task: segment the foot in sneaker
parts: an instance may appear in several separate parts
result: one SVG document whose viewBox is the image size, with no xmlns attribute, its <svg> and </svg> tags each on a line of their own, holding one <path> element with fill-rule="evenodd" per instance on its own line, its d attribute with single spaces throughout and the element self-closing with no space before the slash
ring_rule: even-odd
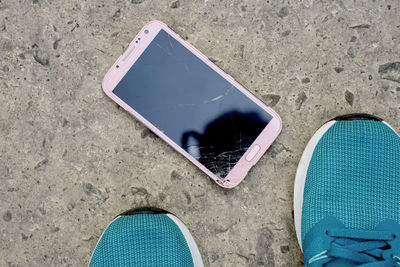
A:
<svg viewBox="0 0 400 267">
<path fill-rule="evenodd" d="M 150 208 L 132 210 L 124 213 L 114 219 L 103 233 L 98 242 L 94 251 L 89 265 L 90 267 L 105 266 L 139 266 L 143 267 L 158 266 L 199 267 L 203 266 L 202 260 L 196 244 L 190 233 L 183 223 L 175 216 L 166 211 Z"/>
<path fill-rule="evenodd" d="M 378 118 L 363 114 L 355 114 L 336 118 L 322 126 L 312 138 L 305 149 L 298 168 L 295 181 L 294 200 L 295 226 L 299 243 L 302 248 L 305 265 L 310 267 L 323 266 L 333 267 L 338 266 L 400 266 L 400 137 L 388 124 Z"/>
</svg>

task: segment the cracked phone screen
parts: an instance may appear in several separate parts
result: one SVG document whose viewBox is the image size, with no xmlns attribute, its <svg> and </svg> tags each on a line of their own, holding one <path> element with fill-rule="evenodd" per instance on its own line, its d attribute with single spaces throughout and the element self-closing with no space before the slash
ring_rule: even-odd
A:
<svg viewBox="0 0 400 267">
<path fill-rule="evenodd" d="M 112 92 L 167 136 L 218 177 L 223 180 L 271 120 L 272 116 L 264 110 L 234 86 L 166 32 L 162 29 L 152 41 L 115 88 Z"/>
</svg>

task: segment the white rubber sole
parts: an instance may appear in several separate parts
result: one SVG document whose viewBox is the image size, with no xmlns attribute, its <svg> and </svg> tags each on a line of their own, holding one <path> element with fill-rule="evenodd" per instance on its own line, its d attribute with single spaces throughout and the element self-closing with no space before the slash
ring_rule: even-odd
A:
<svg viewBox="0 0 400 267">
<path fill-rule="evenodd" d="M 337 122 L 335 121 L 329 121 L 317 130 L 308 143 L 303 153 L 298 166 L 295 179 L 294 192 L 294 214 L 295 228 L 298 242 L 301 249 L 302 249 L 301 234 L 301 222 L 303 199 L 304 187 L 307 173 L 310 162 L 315 148 L 324 134 Z"/>
<path fill-rule="evenodd" d="M 192 256 L 194 267 L 203 267 L 202 257 L 201 256 L 197 245 L 189 230 L 187 228 L 177 217 L 171 214 L 167 214 L 168 217 L 175 222 L 180 229 L 185 238 L 189 248 L 192 255 Z"/>
<path fill-rule="evenodd" d="M 304 189 L 306 178 L 307 173 L 310 162 L 315 149 L 320 140 L 327 131 L 338 121 L 333 120 L 326 123 L 321 127 L 317 131 L 312 137 L 308 143 L 304 151 L 300 160 L 296 174 L 294 188 L 294 217 L 295 227 L 298 243 L 302 251 L 301 228 L 302 215 L 303 197 Z M 381 121 L 396 133 L 400 136 L 386 121 Z"/>
<path fill-rule="evenodd" d="M 175 216 L 169 213 L 164 214 L 169 217 L 179 228 L 184 236 L 187 243 L 192 256 L 194 267 L 204 267 L 204 265 L 197 245 L 193 237 L 190 233 L 190 232 L 181 220 L 180 220 Z M 98 240 L 94 250 L 93 251 L 90 259 L 92 258 L 95 250 L 96 250 L 97 246 L 99 243 L 105 232 L 111 224 L 119 218 L 126 215 L 122 215 L 117 217 L 112 221 L 109 224 L 103 232 L 99 239 Z M 88 265 L 89 267 L 90 265 L 90 260 Z M 133 216 L 135 215 L 131 215 L 129 216 Z"/>
</svg>

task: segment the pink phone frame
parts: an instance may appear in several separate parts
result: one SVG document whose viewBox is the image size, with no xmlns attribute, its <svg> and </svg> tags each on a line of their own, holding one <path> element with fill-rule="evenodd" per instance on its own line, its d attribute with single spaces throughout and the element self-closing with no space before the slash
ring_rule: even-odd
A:
<svg viewBox="0 0 400 267">
<path fill-rule="evenodd" d="M 219 185 L 225 188 L 232 188 L 238 185 L 244 179 L 248 172 L 256 163 L 261 157 L 280 133 L 282 127 L 282 123 L 278 114 L 272 109 L 268 107 L 262 102 L 238 83 L 229 75 L 224 72 L 199 51 L 174 32 L 165 24 L 159 21 L 152 21 L 144 26 L 125 51 L 117 60 L 105 76 L 102 85 L 104 92 L 119 105 L 140 121 L 147 127 L 189 160 L 215 181 Z M 124 102 L 112 92 L 120 81 L 140 56 L 161 29 L 165 30 L 169 34 L 194 54 L 258 105 L 273 117 L 269 123 L 246 152 L 232 169 L 224 179 L 220 179 L 187 152 L 128 105 Z M 257 144 L 261 148 L 249 162 L 246 157 Z M 147 35 L 143 32 L 148 29 Z"/>
</svg>

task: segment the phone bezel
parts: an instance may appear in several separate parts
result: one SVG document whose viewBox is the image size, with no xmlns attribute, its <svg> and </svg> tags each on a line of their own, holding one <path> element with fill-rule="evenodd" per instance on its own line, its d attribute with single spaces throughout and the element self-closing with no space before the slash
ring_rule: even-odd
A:
<svg viewBox="0 0 400 267">
<path fill-rule="evenodd" d="M 203 171 L 219 185 L 225 188 L 232 188 L 238 185 L 246 176 L 248 172 L 257 162 L 280 133 L 282 127 L 282 123 L 278 114 L 272 109 L 267 106 L 212 62 L 198 50 L 174 32 L 165 24 L 159 21 L 152 21 L 145 25 L 133 40 L 125 51 L 116 61 L 104 77 L 102 85 L 104 92 L 119 105 L 140 121 L 147 127 Z M 132 108 L 128 105 L 112 92 L 117 85 L 155 37 L 162 28 L 164 30 L 210 67 L 272 116 L 272 119 L 253 143 L 224 179 L 219 178 L 166 135 L 158 129 Z M 249 161 L 245 158 L 255 145 L 260 146 L 260 151 Z M 143 32 L 148 29 L 147 35 Z"/>
</svg>

